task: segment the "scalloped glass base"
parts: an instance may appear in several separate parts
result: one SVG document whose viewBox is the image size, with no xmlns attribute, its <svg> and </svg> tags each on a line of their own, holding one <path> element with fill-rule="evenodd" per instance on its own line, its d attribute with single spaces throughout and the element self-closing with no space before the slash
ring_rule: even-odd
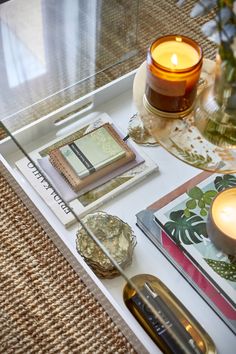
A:
<svg viewBox="0 0 236 354">
<path fill-rule="evenodd" d="M 138 144 L 140 145 L 149 146 L 159 146 L 159 144 L 154 137 L 151 136 L 148 131 L 145 127 L 138 113 L 136 113 L 130 118 L 128 126 L 128 133 L 132 140 Z"/>
</svg>

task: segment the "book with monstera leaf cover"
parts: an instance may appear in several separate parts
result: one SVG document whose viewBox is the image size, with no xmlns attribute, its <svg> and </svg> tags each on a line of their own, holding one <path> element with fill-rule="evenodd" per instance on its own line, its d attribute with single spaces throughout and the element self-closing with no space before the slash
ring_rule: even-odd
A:
<svg viewBox="0 0 236 354">
<path fill-rule="evenodd" d="M 235 308 L 236 296 L 236 257 L 228 255 L 217 249 L 208 237 L 206 229 L 206 221 L 209 208 L 213 199 L 220 191 L 231 187 L 236 186 L 236 175 L 231 174 L 225 175 L 219 175 L 203 172 L 168 194 L 137 214 L 137 224 L 145 234 L 159 249 L 199 293 L 215 311 L 234 333 L 236 333 L 236 312 Z"/>
</svg>

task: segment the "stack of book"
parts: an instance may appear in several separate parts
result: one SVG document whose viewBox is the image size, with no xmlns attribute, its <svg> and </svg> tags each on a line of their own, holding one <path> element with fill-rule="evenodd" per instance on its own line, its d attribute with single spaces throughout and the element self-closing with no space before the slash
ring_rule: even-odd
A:
<svg viewBox="0 0 236 354">
<path fill-rule="evenodd" d="M 118 128 L 107 114 L 98 112 L 84 118 L 73 128 L 65 134 L 30 152 L 29 157 L 25 157 L 15 162 L 17 167 L 65 227 L 70 227 L 76 220 L 69 208 L 81 217 L 96 209 L 112 198 L 124 191 L 152 173 L 158 170 L 158 166 L 130 139 L 125 139 L 125 134 Z"/>
<path fill-rule="evenodd" d="M 106 123 L 101 126 L 83 135 L 79 138 L 74 140 L 73 139 L 51 151 L 49 154 L 49 160 L 53 165 L 61 174 L 75 192 L 79 192 L 86 187 L 91 187 L 92 183 L 97 182 L 97 186 L 104 183 L 104 177 L 108 180 L 124 171 L 124 165 L 126 170 L 134 166 L 133 162 L 131 166 L 129 163 L 135 161 L 136 155 L 129 145 L 122 139 L 110 123 Z M 123 167 L 122 172 L 120 169 Z"/>
<path fill-rule="evenodd" d="M 215 311 L 234 333 L 236 333 L 236 312 L 235 308 L 236 298 L 236 260 L 234 255 L 228 255 L 217 249 L 208 237 L 206 229 L 206 222 L 209 209 L 212 200 L 216 194 L 222 190 L 236 185 L 236 175 L 213 175 L 207 172 L 203 172 L 155 202 L 137 214 L 137 224 L 144 233 L 176 268 Z"/>
</svg>

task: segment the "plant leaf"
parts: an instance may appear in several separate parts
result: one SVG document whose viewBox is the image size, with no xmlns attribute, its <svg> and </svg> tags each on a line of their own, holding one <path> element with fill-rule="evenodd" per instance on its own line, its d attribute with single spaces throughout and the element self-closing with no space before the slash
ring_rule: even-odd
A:
<svg viewBox="0 0 236 354">
<path fill-rule="evenodd" d="M 228 174 L 226 175 L 221 176 L 217 176 L 214 181 L 214 184 L 217 191 L 219 192 L 228 188 L 236 186 L 236 177 L 233 175 Z"/>
<path fill-rule="evenodd" d="M 205 192 L 204 195 L 204 199 L 205 197 L 208 198 L 213 198 L 217 195 L 217 191 L 213 190 L 209 190 Z"/>
<path fill-rule="evenodd" d="M 204 208 L 205 207 L 205 203 L 203 199 L 199 200 L 198 204 L 199 208 Z"/>
<path fill-rule="evenodd" d="M 190 217 L 190 211 L 187 207 L 184 211 L 184 216 L 185 214 L 186 218 Z"/>
<path fill-rule="evenodd" d="M 186 203 L 186 207 L 189 209 L 195 209 L 197 205 L 196 200 L 192 199 L 188 200 Z"/>
<path fill-rule="evenodd" d="M 201 209 L 200 211 L 200 215 L 204 217 L 207 216 L 207 210 L 205 209 Z"/>
<path fill-rule="evenodd" d="M 228 41 L 233 39 L 236 33 L 236 25 L 232 24 L 228 24 L 230 23 L 226 24 L 225 24 L 222 29 L 222 41 L 227 42 L 228 42 Z"/>
<path fill-rule="evenodd" d="M 170 220 L 164 226 L 168 233 L 174 238 L 176 243 L 183 243 L 188 245 L 202 242 L 203 238 L 207 238 L 208 237 L 206 229 L 206 224 L 202 218 L 192 212 L 189 212 L 189 216 L 185 216 L 184 210 L 172 211 L 169 216 Z"/>
<path fill-rule="evenodd" d="M 215 20 L 211 20 L 207 22 L 202 26 L 202 29 L 201 27 L 203 34 L 204 32 L 204 35 L 208 37 L 214 34 L 217 30 L 217 22 L 216 24 Z"/>
<path fill-rule="evenodd" d="M 221 42 L 221 38 L 219 32 L 216 32 L 214 33 L 210 36 L 208 38 L 209 40 L 219 45 Z"/>
<path fill-rule="evenodd" d="M 203 194 L 203 191 L 198 187 L 196 186 L 186 192 L 187 195 L 193 199 L 200 200 L 202 198 Z"/>
<path fill-rule="evenodd" d="M 231 43 L 236 33 L 236 26 L 233 24 L 227 24 L 225 25 L 224 25 L 221 31 L 219 30 L 208 37 L 208 39 L 218 44 L 221 44 L 221 42 L 227 43 L 230 41 Z"/>
<path fill-rule="evenodd" d="M 212 269 L 223 278 L 231 281 L 236 282 L 236 264 L 234 263 L 229 263 L 222 261 L 218 261 L 210 259 L 205 258 L 205 260 Z"/>
<path fill-rule="evenodd" d="M 209 204 L 210 206 L 212 202 L 212 198 L 208 197 L 203 196 L 205 197 L 204 198 L 205 204 L 209 206 Z"/>
<path fill-rule="evenodd" d="M 182 148 L 178 145 L 171 139 L 170 140 L 176 149 L 181 157 L 186 161 L 190 163 L 196 167 L 201 168 L 207 168 L 212 162 L 212 158 L 207 154 L 205 158 L 203 155 L 195 153 L 191 151 L 188 151 L 188 149 L 184 149 Z"/>
<path fill-rule="evenodd" d="M 201 0 L 195 4 L 191 11 L 190 16 L 194 18 L 199 16 L 208 14 L 216 5 L 217 4 L 217 0 Z"/>
<path fill-rule="evenodd" d="M 232 13 L 229 7 L 227 6 L 222 7 L 224 8 L 219 9 L 219 10 L 216 16 L 216 22 L 221 21 L 222 24 L 224 24 L 231 18 L 232 14 Z"/>
</svg>

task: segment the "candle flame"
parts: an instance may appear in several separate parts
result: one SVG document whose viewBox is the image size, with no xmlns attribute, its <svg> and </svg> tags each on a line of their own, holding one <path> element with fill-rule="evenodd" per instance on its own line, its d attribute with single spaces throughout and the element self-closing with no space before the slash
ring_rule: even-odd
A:
<svg viewBox="0 0 236 354">
<path fill-rule="evenodd" d="M 175 66 L 179 65 L 178 64 L 178 58 L 176 54 L 173 54 L 171 57 L 171 63 Z"/>
</svg>

